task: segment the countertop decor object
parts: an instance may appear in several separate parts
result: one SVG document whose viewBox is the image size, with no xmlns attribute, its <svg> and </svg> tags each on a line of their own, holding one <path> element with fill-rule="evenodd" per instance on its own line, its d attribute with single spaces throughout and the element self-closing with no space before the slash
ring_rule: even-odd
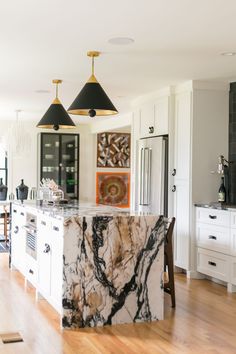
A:
<svg viewBox="0 0 236 354">
<path fill-rule="evenodd" d="M 130 135 L 131 134 L 127 133 L 105 132 L 97 135 L 97 167 L 105 168 L 103 167 L 112 168 L 130 168 Z"/>
<path fill-rule="evenodd" d="M 26 200 L 28 196 L 28 185 L 27 187 L 24 183 L 24 181 L 25 180 L 21 179 L 21 183 L 20 185 L 16 187 L 16 195 L 18 200 Z"/>
<path fill-rule="evenodd" d="M 117 110 L 101 86 L 94 75 L 94 57 L 98 57 L 101 53 L 97 51 L 90 51 L 86 54 L 92 58 L 92 74 L 89 79 L 73 102 L 69 108 L 67 113 L 78 115 L 83 115 L 92 117 L 99 116 L 105 116 L 117 114 L 118 112 Z"/>
<path fill-rule="evenodd" d="M 7 196 L 7 192 L 8 188 L 7 186 L 3 184 L 3 178 L 0 178 L 0 200 L 2 201 L 6 200 Z"/>
<path fill-rule="evenodd" d="M 125 208 L 129 208 L 130 202 L 130 174 L 125 172 L 97 172 L 96 185 L 96 202 L 99 204 L 103 204 L 108 205 Z"/>
<path fill-rule="evenodd" d="M 58 84 L 62 84 L 62 80 L 56 79 L 51 82 L 56 85 L 56 97 L 46 112 L 37 125 L 38 128 L 45 128 L 57 130 L 62 129 L 75 128 L 76 126 L 63 106 L 58 98 Z"/>
</svg>

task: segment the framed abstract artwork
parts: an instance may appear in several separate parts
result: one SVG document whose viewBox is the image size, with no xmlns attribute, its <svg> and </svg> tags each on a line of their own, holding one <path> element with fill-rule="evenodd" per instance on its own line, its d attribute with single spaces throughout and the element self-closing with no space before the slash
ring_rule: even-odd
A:
<svg viewBox="0 0 236 354">
<path fill-rule="evenodd" d="M 130 168 L 130 133 L 125 133 L 105 132 L 97 135 L 97 167 L 120 168 Z"/>
<path fill-rule="evenodd" d="M 103 204 L 108 205 L 125 208 L 130 208 L 130 173 L 120 172 L 96 172 L 96 204 Z"/>
</svg>

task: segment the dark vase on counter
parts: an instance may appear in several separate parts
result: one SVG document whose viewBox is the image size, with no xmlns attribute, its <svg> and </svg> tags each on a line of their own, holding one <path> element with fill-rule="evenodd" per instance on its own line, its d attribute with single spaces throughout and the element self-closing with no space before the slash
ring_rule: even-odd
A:
<svg viewBox="0 0 236 354">
<path fill-rule="evenodd" d="M 3 184 L 3 178 L 0 178 L 0 200 L 2 201 L 6 200 L 7 196 L 7 192 L 8 188 L 7 186 Z"/>
<path fill-rule="evenodd" d="M 28 185 L 27 187 L 24 183 L 24 181 L 22 178 L 21 183 L 17 188 L 16 186 L 16 196 L 18 200 L 26 200 L 28 196 Z"/>
</svg>

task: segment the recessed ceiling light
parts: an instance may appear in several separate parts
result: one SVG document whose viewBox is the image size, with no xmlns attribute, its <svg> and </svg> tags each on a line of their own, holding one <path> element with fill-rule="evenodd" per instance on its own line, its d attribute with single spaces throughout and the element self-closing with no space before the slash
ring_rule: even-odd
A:
<svg viewBox="0 0 236 354">
<path fill-rule="evenodd" d="M 236 52 L 224 52 L 220 54 L 223 56 L 235 56 L 236 54 Z"/>
<path fill-rule="evenodd" d="M 35 89 L 35 93 L 43 94 L 50 93 L 50 90 L 40 89 L 36 90 Z"/>
<path fill-rule="evenodd" d="M 128 45 L 134 43 L 134 39 L 126 37 L 115 37 L 110 39 L 107 41 L 111 44 L 118 45 Z"/>
</svg>

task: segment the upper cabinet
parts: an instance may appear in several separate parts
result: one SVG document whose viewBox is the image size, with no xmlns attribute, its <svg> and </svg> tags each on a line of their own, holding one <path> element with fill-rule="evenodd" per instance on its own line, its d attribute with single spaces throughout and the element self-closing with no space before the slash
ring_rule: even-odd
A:
<svg viewBox="0 0 236 354">
<path fill-rule="evenodd" d="M 145 138 L 160 135 L 164 135 L 168 134 L 169 118 L 169 99 L 168 95 L 163 97 L 160 97 L 149 101 L 141 105 L 138 109 L 139 114 L 138 118 L 139 122 L 139 138 Z"/>
<path fill-rule="evenodd" d="M 53 179 L 63 190 L 65 194 L 65 198 L 79 199 L 79 135 L 75 134 L 40 133 L 39 138 L 40 136 L 40 154 L 39 158 L 40 162 L 39 173 L 39 178 L 40 182 L 44 178 Z"/>
</svg>

